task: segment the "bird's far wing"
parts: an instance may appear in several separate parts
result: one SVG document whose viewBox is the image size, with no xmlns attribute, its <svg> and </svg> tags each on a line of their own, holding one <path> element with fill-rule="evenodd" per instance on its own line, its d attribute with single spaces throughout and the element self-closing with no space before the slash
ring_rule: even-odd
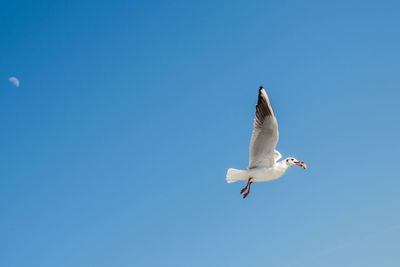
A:
<svg viewBox="0 0 400 267">
<path fill-rule="evenodd" d="M 250 144 L 250 156 L 249 169 L 257 167 L 269 167 L 273 166 L 276 161 L 275 159 L 280 155 L 275 154 L 275 148 L 279 138 L 278 126 L 276 118 L 269 99 L 267 94 L 264 88 L 260 87 L 258 97 L 258 102 L 256 106 L 256 115 L 254 121 L 254 127 Z"/>
<path fill-rule="evenodd" d="M 276 150 L 274 150 L 274 161 L 277 162 L 280 158 L 281 160 L 282 156 L 280 152 Z"/>
</svg>

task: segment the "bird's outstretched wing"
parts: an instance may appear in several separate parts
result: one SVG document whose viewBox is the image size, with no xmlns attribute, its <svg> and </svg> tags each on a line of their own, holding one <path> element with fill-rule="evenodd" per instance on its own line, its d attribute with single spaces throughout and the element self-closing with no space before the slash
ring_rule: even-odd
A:
<svg viewBox="0 0 400 267">
<path fill-rule="evenodd" d="M 250 156 L 249 169 L 259 167 L 269 167 L 273 166 L 277 159 L 281 155 L 276 154 L 275 149 L 277 143 L 279 138 L 278 126 L 276 118 L 269 99 L 265 89 L 261 86 L 259 90 L 258 98 L 258 102 L 256 106 L 256 115 L 254 121 L 254 127 L 250 144 Z"/>
</svg>

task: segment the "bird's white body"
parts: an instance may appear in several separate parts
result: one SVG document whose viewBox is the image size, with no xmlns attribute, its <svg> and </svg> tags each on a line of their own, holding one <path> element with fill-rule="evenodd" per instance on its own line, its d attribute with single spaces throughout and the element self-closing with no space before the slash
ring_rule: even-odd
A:
<svg viewBox="0 0 400 267">
<path fill-rule="evenodd" d="M 290 166 L 286 165 L 284 161 L 277 162 L 271 167 L 259 167 L 251 169 L 245 170 L 239 170 L 231 168 L 228 170 L 226 178 L 227 182 L 230 183 L 238 181 L 248 181 L 251 177 L 253 182 L 264 182 L 278 179 L 287 171 Z"/>
</svg>

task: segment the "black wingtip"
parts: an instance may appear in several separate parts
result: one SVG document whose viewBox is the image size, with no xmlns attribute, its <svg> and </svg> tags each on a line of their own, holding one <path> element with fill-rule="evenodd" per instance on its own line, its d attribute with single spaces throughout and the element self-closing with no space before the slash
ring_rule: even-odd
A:
<svg viewBox="0 0 400 267">
<path fill-rule="evenodd" d="M 259 88 L 261 91 L 263 88 L 262 84 Z"/>
</svg>

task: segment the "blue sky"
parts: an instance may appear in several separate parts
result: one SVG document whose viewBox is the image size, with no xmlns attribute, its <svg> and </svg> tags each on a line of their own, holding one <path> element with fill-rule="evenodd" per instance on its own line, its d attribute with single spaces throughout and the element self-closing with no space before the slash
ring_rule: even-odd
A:
<svg viewBox="0 0 400 267">
<path fill-rule="evenodd" d="M 3 1 L 0 10 L 0 148 L 0 237 L 0 266 L 83 266 L 306 266 L 400 266 L 400 232 L 398 155 L 400 127 L 398 100 L 400 96 L 400 22 L 398 1 L 118 1 Z M 277 147 L 284 157 L 293 156 L 306 162 L 310 169 L 292 168 L 278 181 L 255 184 L 249 197 L 244 201 L 239 193 L 243 183 L 225 184 L 225 174 L 228 167 L 247 168 L 248 151 L 258 87 L 261 83 L 268 90 L 279 123 L 281 139 Z M 19 77 L 21 84 L 17 89 L 7 80 L 11 76 Z"/>
</svg>

